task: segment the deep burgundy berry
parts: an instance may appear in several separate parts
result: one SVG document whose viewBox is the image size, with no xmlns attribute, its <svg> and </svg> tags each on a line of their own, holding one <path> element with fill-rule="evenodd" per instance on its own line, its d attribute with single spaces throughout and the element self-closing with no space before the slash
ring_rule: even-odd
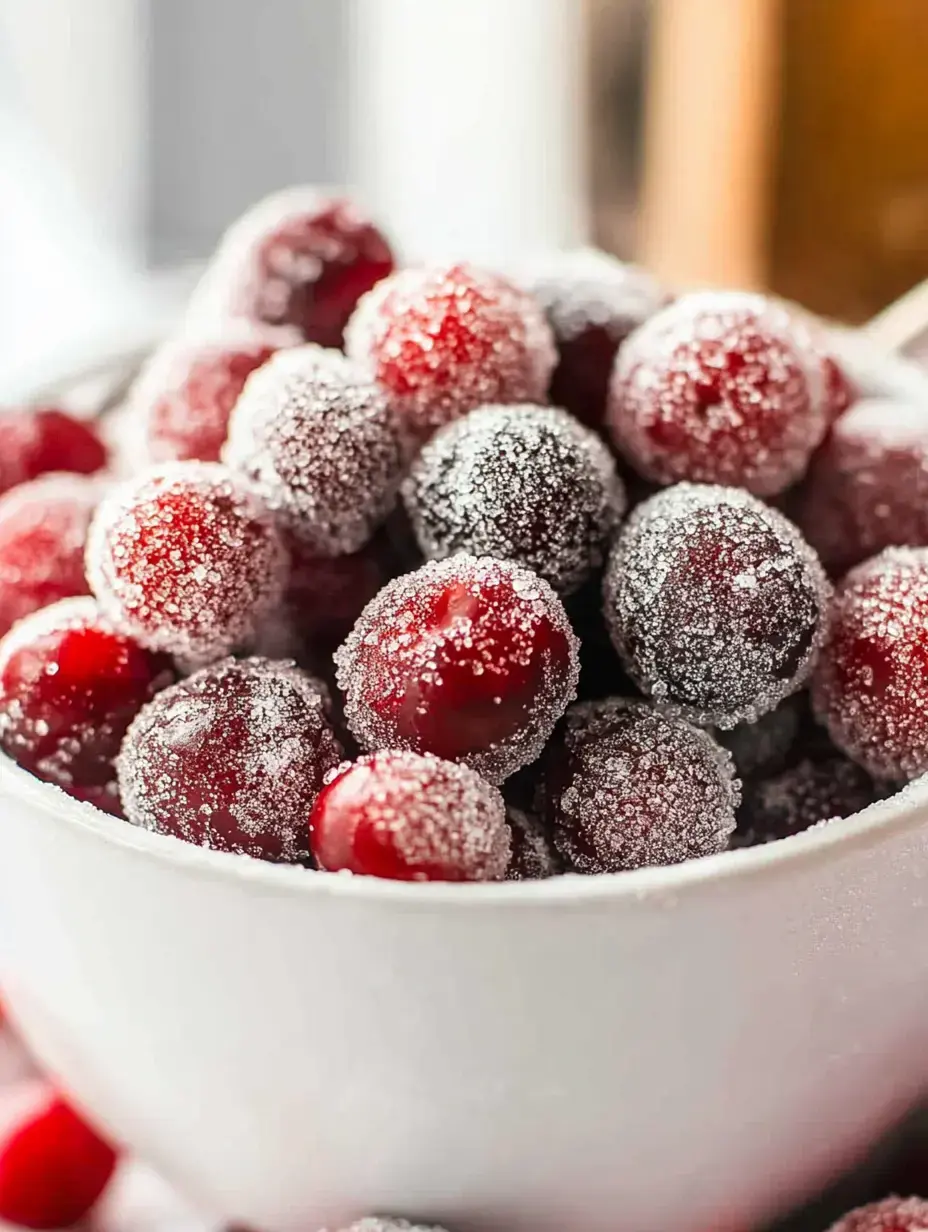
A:
<svg viewBox="0 0 928 1232">
<path fill-rule="evenodd" d="M 189 312 L 190 325 L 196 330 L 232 318 L 244 318 L 269 325 L 294 327 L 305 341 L 336 349 L 341 346 L 345 326 L 360 297 L 394 269 L 393 255 L 383 234 L 350 200 L 307 186 L 276 193 L 255 205 L 228 230 L 192 300 Z"/>
<path fill-rule="evenodd" d="M 446 1232 L 442 1228 L 435 1226 L 428 1226 L 417 1224 L 413 1224 L 404 1219 L 373 1217 L 367 1217 L 354 1223 L 347 1228 L 341 1229 L 340 1232 Z"/>
<path fill-rule="evenodd" d="M 891 1197 L 852 1211 L 831 1227 L 830 1232 L 924 1232 L 928 1225 L 928 1201 L 918 1197 L 902 1198 Z"/>
<path fill-rule="evenodd" d="M 423 441 L 437 428 L 484 404 L 544 401 L 555 359 L 554 339 L 539 306 L 529 294 L 503 278 L 463 263 L 442 267 L 404 269 L 384 281 L 361 301 L 345 333 L 346 351 L 383 385 L 412 438 Z"/>
<path fill-rule="evenodd" d="M 368 606 L 336 656 L 339 684 L 346 695 L 346 716 L 353 733 L 365 749 L 406 748 L 469 764 L 493 782 L 499 782 L 536 757 L 575 692 L 578 674 L 577 642 L 558 598 L 544 580 L 512 563 L 462 554 L 427 565 L 388 584 Z"/>
<path fill-rule="evenodd" d="M 294 862 L 308 858 L 307 819 L 327 772 L 339 765 L 344 753 L 329 723 L 325 687 L 292 664 L 261 659 L 225 660 L 206 668 L 163 692 L 140 713 L 127 735 L 118 764 L 120 788 L 127 818 L 138 826 L 219 851 L 236 852 L 275 862 Z"/>
<path fill-rule="evenodd" d="M 108 463 L 108 452 L 94 423 L 82 420 L 54 407 L 38 407 L 0 411 L 0 494 L 16 485 L 44 474 L 58 472 L 93 474 L 103 469 Z"/>
<path fill-rule="evenodd" d="M 620 349 L 611 388 L 608 421 L 616 446 L 644 477 L 663 484 L 687 480 L 743 487 L 763 497 L 778 493 L 801 477 L 829 424 L 821 359 L 807 330 L 788 310 L 759 296 L 733 292 L 706 292 L 686 295 L 647 321 Z"/>
<path fill-rule="evenodd" d="M 506 880 L 521 881 L 547 879 L 562 872 L 561 862 L 541 821 L 534 814 L 509 806 L 507 810 L 511 842 L 511 854 L 506 873 Z"/>
<path fill-rule="evenodd" d="M 41 477 L 18 486 L 0 497 L 0 636 L 19 619 L 58 600 L 90 593 L 84 569 L 85 545 L 90 522 L 102 494 L 100 481 L 78 475 L 56 474 Z"/>
<path fill-rule="evenodd" d="M 928 549 L 891 548 L 851 571 L 837 589 L 832 608 L 831 630 L 813 679 L 813 701 L 817 715 L 838 747 L 877 778 L 909 779 L 928 771 Z"/>
<path fill-rule="evenodd" d="M 731 759 L 710 734 L 643 702 L 611 699 L 570 708 L 545 754 L 539 799 L 556 848 L 571 869 L 585 874 L 614 872 L 651 865 L 665 865 L 725 850 L 734 827 L 739 790 Z"/>
<path fill-rule="evenodd" d="M 267 511 L 244 481 L 219 464 L 185 462 L 146 471 L 121 485 L 101 504 L 92 524 L 87 549 L 87 578 L 105 613 L 145 645 L 174 654 L 191 663 L 207 662 L 252 641 L 259 623 L 280 597 L 285 582 L 286 558 L 284 547 Z"/>
<path fill-rule="evenodd" d="M 478 881 L 502 879 L 510 859 L 510 837 L 503 800 L 498 790 L 468 767 L 431 756 L 396 750 L 371 754 L 343 767 L 320 792 L 309 821 L 312 852 L 321 869 L 410 881 Z"/>
<path fill-rule="evenodd" d="M 743 722 L 728 730 L 717 731 L 716 737 L 732 756 L 738 776 L 743 779 L 773 775 L 784 768 L 800 737 L 808 708 L 807 693 L 797 693 L 788 697 L 774 709 L 769 711 L 754 722 Z"/>
<path fill-rule="evenodd" d="M 672 704 L 697 722 L 728 728 L 743 720 L 754 721 L 800 687 L 809 676 L 825 632 L 830 588 L 815 554 L 785 517 L 742 490 L 681 483 L 641 504 L 617 538 L 604 581 L 606 614 L 614 643 L 634 682 L 660 704 Z"/>
<path fill-rule="evenodd" d="M 603 562 L 611 533 L 625 509 L 625 491 L 612 458 L 603 442 L 564 411 L 543 407 L 516 405 L 483 407 L 440 430 L 424 448 L 403 487 L 403 497 L 420 547 L 426 558 L 442 558 L 461 551 L 513 561 L 535 571 L 561 593 L 574 590 Z"/>
<path fill-rule="evenodd" d="M 78 799 L 88 801 L 110 812 L 119 813 L 114 764 L 126 729 L 144 704 L 175 678 L 169 658 L 146 650 L 114 628 L 90 597 L 65 600 L 26 617 L 0 643 L 0 746 L 16 762 L 40 778 L 59 787 Z"/>
</svg>

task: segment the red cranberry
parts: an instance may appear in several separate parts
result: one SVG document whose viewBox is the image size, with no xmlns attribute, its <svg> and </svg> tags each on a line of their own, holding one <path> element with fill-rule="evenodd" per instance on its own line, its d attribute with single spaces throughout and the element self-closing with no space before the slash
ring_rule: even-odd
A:
<svg viewBox="0 0 928 1232">
<path fill-rule="evenodd" d="M 829 570 L 838 574 L 889 546 L 928 546 L 928 412 L 925 408 L 869 399 L 854 406 L 836 424 L 815 459 L 797 497 L 794 513 L 798 524 Z"/>
<path fill-rule="evenodd" d="M 830 589 L 816 556 L 785 517 L 742 490 L 681 483 L 640 505 L 616 541 L 604 580 L 606 612 L 615 646 L 635 683 L 659 703 L 676 705 L 697 722 L 728 728 L 743 720 L 754 721 L 800 687 L 811 672 L 824 633 Z"/>
<path fill-rule="evenodd" d="M 435 1226 L 428 1226 L 417 1224 L 413 1224 L 404 1219 L 373 1217 L 367 1217 L 354 1223 L 347 1228 L 341 1230 L 341 1232 L 445 1232 L 442 1228 Z"/>
<path fill-rule="evenodd" d="M 70 1227 L 85 1217 L 103 1194 L 115 1170 L 117 1159 L 115 1150 L 80 1118 L 70 1106 L 52 1092 L 43 1087 L 40 1101 L 24 1119 L 20 1120 L 0 1144 L 0 1220 L 19 1227 L 42 1230 Z"/>
<path fill-rule="evenodd" d="M 0 493 L 28 480 L 51 472 L 96 473 L 107 465 L 108 453 L 95 425 L 51 407 L 0 411 Z"/>
<path fill-rule="evenodd" d="M 190 321 L 194 328 L 231 318 L 241 317 L 271 325 L 297 328 L 305 341 L 336 348 L 341 346 L 345 326 L 359 298 L 394 269 L 393 255 L 383 235 L 352 202 L 308 186 L 275 193 L 250 209 L 227 232 L 190 306 Z"/>
<path fill-rule="evenodd" d="M 388 393 L 412 437 L 423 440 L 439 427 L 486 403 L 543 402 L 555 360 L 554 338 L 535 299 L 501 277 L 462 263 L 445 267 L 407 269 L 392 275 L 361 301 L 346 331 L 347 354 L 365 364 Z"/>
<path fill-rule="evenodd" d="M 557 343 L 558 358 L 549 389 L 552 404 L 562 406 L 588 426 L 599 429 L 603 426 L 610 380 L 616 354 L 625 339 L 668 301 L 666 295 L 651 275 L 592 248 L 548 254 L 526 270 L 520 280 L 543 308 Z"/>
<path fill-rule="evenodd" d="M 26 617 L 0 643 L 0 746 L 15 761 L 36 776 L 59 787 L 75 797 L 118 815 L 114 762 L 126 730 L 141 707 L 174 678 L 169 658 L 147 651 L 113 627 L 90 598 L 68 599 Z"/>
<path fill-rule="evenodd" d="M 559 599 L 543 580 L 511 563 L 463 554 L 433 563 L 388 584 L 366 609 L 336 656 L 339 684 L 347 696 L 346 717 L 353 733 L 365 749 L 399 747 L 467 763 L 496 783 L 537 757 L 555 723 L 575 693 L 578 674 L 577 644 Z"/>
<path fill-rule="evenodd" d="M 830 636 L 824 648 L 813 681 L 813 700 L 817 714 L 837 746 L 877 778 L 908 779 L 928 771 L 928 549 L 891 548 L 851 571 L 837 589 L 833 605 Z"/>
<path fill-rule="evenodd" d="M 261 619 L 280 597 L 285 579 L 285 551 L 267 512 L 242 479 L 218 464 L 187 462 L 147 471 L 121 485 L 101 505 L 91 527 L 87 556 L 88 579 L 105 612 L 145 645 L 173 653 L 192 663 L 212 660 L 251 640 Z"/>
<path fill-rule="evenodd" d="M 510 857 L 510 839 L 503 800 L 498 790 L 466 766 L 406 751 L 385 751 L 366 756 L 340 770 L 321 791 L 310 817 L 310 843 L 320 868 L 406 881 L 471 881 L 498 880 L 504 876 Z"/>
<path fill-rule="evenodd" d="M 339 352 L 308 346 L 282 352 L 251 378 L 233 413 L 224 460 L 248 477 L 268 505 L 306 546 L 320 555 L 343 555 L 360 549 L 392 508 L 405 465 L 404 446 L 398 422 L 386 396 Z"/>
<path fill-rule="evenodd" d="M 547 879 L 561 872 L 560 861 L 541 821 L 532 814 L 510 806 L 507 810 L 511 841 L 511 855 L 505 879 L 516 881 Z"/>
<path fill-rule="evenodd" d="M 829 1232 L 923 1232 L 928 1226 L 928 1201 L 917 1197 L 903 1198 L 891 1197 L 875 1203 L 856 1209 L 832 1226 Z"/>
<path fill-rule="evenodd" d="M 421 550 L 427 558 L 443 558 L 461 551 L 513 561 L 535 571 L 561 593 L 574 590 L 603 562 L 611 533 L 625 508 L 625 493 L 610 453 L 600 439 L 565 412 L 542 406 L 486 406 L 445 427 L 425 446 L 403 488 L 403 497 Z"/>
<path fill-rule="evenodd" d="M 202 670 L 158 695 L 139 715 L 127 735 L 118 764 L 120 788 L 127 817 L 136 825 L 219 851 L 236 852 L 275 862 L 293 862 L 308 858 L 306 822 L 326 773 L 338 766 L 344 754 L 329 724 L 324 686 L 291 664 L 259 659 L 225 660 Z"/>
<path fill-rule="evenodd" d="M 688 480 L 744 487 L 759 495 L 775 495 L 800 478 L 828 426 L 821 360 L 807 331 L 787 310 L 759 296 L 730 292 L 688 294 L 650 319 L 628 339 L 618 355 L 610 396 L 609 426 L 618 448 L 644 477 L 665 484 Z"/>
<path fill-rule="evenodd" d="M 584 873 L 614 872 L 650 865 L 666 865 L 725 850 L 734 827 L 739 790 L 730 757 L 707 733 L 642 702 L 610 699 L 571 707 L 544 757 L 540 797 L 556 848 L 572 870 Z"/>
<path fill-rule="evenodd" d="M 716 732 L 716 738 L 731 754 L 739 777 L 743 779 L 774 774 L 784 768 L 797 741 L 807 712 L 807 694 L 790 695 L 774 709 L 761 716 L 757 721 L 740 723 L 729 730 Z"/>
<path fill-rule="evenodd" d="M 0 634 L 4 633 L 19 619 L 58 600 L 89 593 L 84 566 L 85 543 L 90 522 L 101 494 L 99 481 L 76 475 L 57 474 L 43 477 L 18 486 L 0 498 Z"/>
<path fill-rule="evenodd" d="M 858 395 L 850 377 L 836 357 L 830 354 L 824 354 L 821 359 L 824 379 L 829 422 L 835 422 L 854 404 Z"/>
</svg>

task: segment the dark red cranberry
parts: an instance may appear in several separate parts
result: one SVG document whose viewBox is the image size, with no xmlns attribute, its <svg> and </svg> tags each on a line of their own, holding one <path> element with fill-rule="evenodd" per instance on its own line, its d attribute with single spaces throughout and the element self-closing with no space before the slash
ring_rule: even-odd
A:
<svg viewBox="0 0 928 1232">
<path fill-rule="evenodd" d="M 511 854 L 506 874 L 506 880 L 522 881 L 546 879 L 556 875 L 562 871 L 561 862 L 542 823 L 534 814 L 509 806 L 507 811 L 511 840 Z"/>
<path fill-rule="evenodd" d="M 798 741 L 807 716 L 808 702 L 806 693 L 789 696 L 774 709 L 761 716 L 757 721 L 740 723 L 729 730 L 716 732 L 716 738 L 732 755 L 739 778 L 768 777 L 784 769 Z"/>
<path fill-rule="evenodd" d="M 107 465 L 108 453 L 95 425 L 52 407 L 39 407 L 0 411 L 0 493 L 26 481 L 51 472 L 96 473 Z"/>
<path fill-rule="evenodd" d="M 892 1197 L 852 1211 L 831 1227 L 830 1232 L 923 1232 L 928 1225 L 928 1201 L 918 1197 L 903 1198 Z"/>
</svg>

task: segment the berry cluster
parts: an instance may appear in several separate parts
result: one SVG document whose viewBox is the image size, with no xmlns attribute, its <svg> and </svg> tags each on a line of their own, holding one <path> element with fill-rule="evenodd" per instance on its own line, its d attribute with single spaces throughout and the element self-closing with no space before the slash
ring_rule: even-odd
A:
<svg viewBox="0 0 928 1232">
<path fill-rule="evenodd" d="M 349 201 L 307 189 L 285 192 L 252 209 L 224 239 L 179 331 L 146 364 L 127 398 L 123 423 L 143 445 L 143 467 L 119 483 L 106 478 L 107 452 L 95 426 L 48 407 L 8 414 L 0 430 L 0 747 L 38 777 L 133 824 L 223 852 L 398 880 L 521 880 L 667 864 L 773 839 L 855 813 L 928 768 L 928 408 L 877 399 L 859 385 L 827 328 L 801 311 L 752 293 L 708 292 L 672 297 L 644 272 L 592 251 L 549 255 L 510 278 L 463 263 L 396 270 L 387 240 Z"/>
</svg>

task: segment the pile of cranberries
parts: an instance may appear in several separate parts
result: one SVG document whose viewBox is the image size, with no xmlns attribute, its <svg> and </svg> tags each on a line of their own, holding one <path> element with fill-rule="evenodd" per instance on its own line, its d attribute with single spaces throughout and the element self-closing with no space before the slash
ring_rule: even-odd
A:
<svg viewBox="0 0 928 1232">
<path fill-rule="evenodd" d="M 592 251 L 548 255 L 511 278 L 464 263 L 396 269 L 387 239 L 350 201 L 302 188 L 262 201 L 228 232 L 177 333 L 145 364 L 120 418 L 133 464 L 118 482 L 101 427 L 52 406 L 9 412 L 0 425 L 0 746 L 38 778 L 136 825 L 220 851 L 318 869 L 408 880 L 478 881 L 616 872 L 761 843 L 852 815 L 928 768 L 928 409 L 860 397 L 825 328 L 804 313 L 754 293 L 708 292 L 672 296 L 644 272 Z"/>
</svg>

